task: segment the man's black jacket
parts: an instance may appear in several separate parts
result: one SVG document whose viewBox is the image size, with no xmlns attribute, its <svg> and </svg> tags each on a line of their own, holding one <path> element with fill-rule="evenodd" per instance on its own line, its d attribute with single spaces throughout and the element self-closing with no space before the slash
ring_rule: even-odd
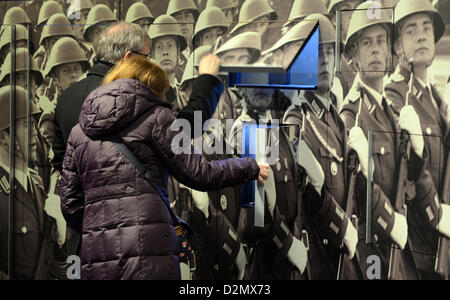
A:
<svg viewBox="0 0 450 300">
<path fill-rule="evenodd" d="M 56 170 L 62 171 L 62 165 L 67 145 L 68 138 L 73 127 L 77 124 L 82 105 L 87 96 L 94 90 L 101 85 L 103 78 L 114 65 L 99 61 L 90 70 L 86 78 L 72 85 L 61 94 L 56 105 L 54 118 L 55 128 L 55 134 L 53 144 L 54 157 L 52 162 L 53 166 Z M 194 88 L 187 106 L 179 110 L 178 118 L 187 120 L 191 125 L 191 137 L 194 137 L 194 111 L 202 111 L 202 127 L 204 122 L 212 117 L 224 88 L 223 85 L 219 79 L 211 75 L 204 74 L 199 76 L 194 83 Z"/>
</svg>

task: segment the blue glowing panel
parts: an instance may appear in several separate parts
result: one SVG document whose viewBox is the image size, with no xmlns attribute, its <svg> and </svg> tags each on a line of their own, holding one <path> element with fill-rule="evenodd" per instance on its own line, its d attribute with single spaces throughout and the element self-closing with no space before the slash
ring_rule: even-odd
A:
<svg viewBox="0 0 450 300">
<path fill-rule="evenodd" d="M 228 77 L 229 81 L 229 86 L 242 87 L 274 88 L 279 89 L 301 89 L 308 90 L 317 88 L 318 74 L 318 61 L 319 39 L 319 28 L 318 25 L 309 37 L 305 41 L 296 58 L 288 68 L 286 72 L 278 72 L 274 73 L 270 72 L 263 72 L 263 69 L 259 72 L 231 72 Z"/>
</svg>

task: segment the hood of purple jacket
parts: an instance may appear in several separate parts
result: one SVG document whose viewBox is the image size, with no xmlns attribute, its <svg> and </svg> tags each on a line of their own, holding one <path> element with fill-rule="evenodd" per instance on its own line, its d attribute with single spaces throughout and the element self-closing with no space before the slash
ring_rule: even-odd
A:
<svg viewBox="0 0 450 300">
<path fill-rule="evenodd" d="M 157 106 L 165 106 L 171 108 L 171 104 L 164 102 L 145 85 L 139 81 L 132 79 L 121 79 L 101 86 L 90 93 L 83 104 L 79 119 L 80 127 L 87 136 L 93 139 L 101 137 L 114 135 L 126 128 L 134 121 L 142 115 Z"/>
</svg>

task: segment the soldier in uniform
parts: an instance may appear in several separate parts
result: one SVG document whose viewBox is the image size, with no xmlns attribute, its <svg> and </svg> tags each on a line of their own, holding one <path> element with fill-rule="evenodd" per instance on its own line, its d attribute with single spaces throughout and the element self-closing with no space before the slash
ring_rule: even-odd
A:
<svg viewBox="0 0 450 300">
<path fill-rule="evenodd" d="M 37 157 L 37 161 L 31 162 L 37 169 L 42 178 L 45 190 L 47 190 L 49 186 L 50 174 L 50 169 L 48 157 L 49 157 L 48 148 L 46 148 L 44 138 L 38 134 L 36 143 Z M 27 50 L 24 48 L 20 48 L 16 50 L 16 66 L 15 71 L 16 77 L 15 81 L 16 85 L 21 87 L 27 90 L 27 71 L 28 69 L 26 64 L 29 55 Z M 43 96 L 38 96 L 36 93 L 36 89 L 43 81 L 42 75 L 34 60 L 32 60 L 31 69 L 31 79 L 30 98 L 34 104 L 39 108 L 38 104 Z M 9 86 L 11 81 L 10 79 L 11 73 L 10 55 L 9 53 L 2 67 L 0 75 L 0 87 Z M 33 124 L 38 131 L 38 123 L 41 113 L 41 112 L 32 115 L 33 119 Z M 50 100 L 41 100 L 45 102 Z"/>
<path fill-rule="evenodd" d="M 442 18 L 430 2 L 425 0 L 411 1 L 401 0 L 396 6 L 394 14 L 394 22 L 396 31 L 395 40 L 395 50 L 399 58 L 399 64 L 385 87 L 386 98 L 392 102 L 394 108 L 398 113 L 405 105 L 410 83 L 412 87 L 411 96 L 408 104 L 412 106 L 419 116 L 421 131 L 424 135 L 425 151 L 428 155 L 428 160 L 425 167 L 431 173 L 435 188 L 441 198 L 444 184 L 445 166 L 447 150 L 444 140 L 448 133 L 447 105 L 435 88 L 428 80 L 428 68 L 432 63 L 435 53 L 435 45 L 443 35 L 445 30 L 445 25 Z M 423 218 L 428 219 L 441 233 L 449 229 L 437 224 L 446 220 L 448 211 L 446 205 L 437 203 L 426 207 L 420 207 L 416 209 L 411 209 L 408 214 L 409 224 L 417 224 L 416 228 L 410 228 L 411 245 L 412 251 L 430 254 L 418 256 L 417 264 L 422 278 L 431 279 L 440 277 L 434 270 L 435 259 L 432 255 L 436 253 L 439 234 L 434 231 L 428 231 L 424 234 L 424 229 Z"/>
<path fill-rule="evenodd" d="M 61 8 L 57 2 L 53 1 L 45 1 L 42 5 L 39 11 L 37 26 L 35 27 L 36 33 L 40 35 L 42 31 L 43 27 L 51 16 L 58 13 L 63 14 L 63 12 Z"/>
<path fill-rule="evenodd" d="M 396 203 L 397 185 L 404 185 L 396 177 L 399 173 L 399 150 L 400 140 L 399 136 L 400 128 L 412 133 L 420 125 L 417 114 L 414 110 L 405 109 L 398 121 L 390 104 L 383 95 L 383 79 L 390 68 L 391 60 L 390 51 L 391 47 L 392 27 L 391 17 L 386 10 L 380 10 L 381 17 L 376 19 L 369 18 L 367 12 L 376 2 L 369 1 L 359 5 L 350 20 L 345 49 L 345 53 L 355 68 L 359 70 L 352 88 L 347 96 L 341 115 L 348 128 L 360 128 L 365 134 L 360 138 L 366 138 L 369 131 L 374 131 L 374 172 L 372 192 L 372 224 L 376 245 L 366 245 L 363 238 L 366 230 L 365 213 L 365 204 L 356 202 L 356 209 L 359 213 L 359 234 L 361 241 L 358 246 L 362 269 L 367 269 L 366 258 L 374 254 L 381 258 L 382 266 L 381 273 L 382 279 L 405 279 L 416 280 L 420 278 L 417 272 L 414 260 L 410 253 L 411 249 L 406 245 L 408 238 L 408 228 L 406 217 L 395 209 Z M 423 154 L 423 138 L 418 136 L 411 139 L 414 149 L 408 163 L 408 180 L 415 184 L 418 196 L 411 202 L 415 205 L 426 203 L 433 205 L 434 195 L 428 191 L 435 190 L 430 174 L 422 169 L 426 158 Z M 391 244 L 406 250 L 401 253 L 398 274 L 389 274 L 389 259 L 390 249 L 386 246 Z M 358 192 L 364 195 L 367 192 L 362 190 Z M 367 184 L 359 184 L 363 189 Z M 417 120 L 412 122 L 403 120 Z"/>
<path fill-rule="evenodd" d="M 211 7 L 204 10 L 200 15 L 195 28 L 195 32 L 193 37 L 193 41 L 194 49 L 200 46 L 213 45 L 215 41 L 226 33 L 230 24 L 223 12 L 219 8 L 215 7 Z"/>
<path fill-rule="evenodd" d="M 72 28 L 78 42 L 83 49 L 86 53 L 86 56 L 89 60 L 94 54 L 94 50 L 92 46 L 88 42 L 84 40 L 84 36 L 83 33 L 85 24 L 87 24 L 88 15 L 93 5 L 90 0 L 72 0 L 72 1 L 67 11 L 67 16 L 70 21 L 72 25 Z"/>
<path fill-rule="evenodd" d="M 347 155 L 349 146 L 353 148 L 364 148 L 364 142 L 347 145 L 347 130 L 333 103 L 334 96 L 331 92 L 330 87 L 333 81 L 335 38 L 335 30 L 328 18 L 322 17 L 320 21 L 319 68 L 318 88 L 317 92 L 306 91 L 302 96 L 302 105 L 294 105 L 286 113 L 284 117 L 284 123 L 297 125 L 300 131 L 294 134 L 293 140 L 297 143 L 297 161 L 310 179 L 303 192 L 303 225 L 309 236 L 309 249 L 308 253 L 309 271 L 309 279 L 336 279 L 339 257 L 342 251 L 347 251 L 349 259 L 356 255 L 356 246 L 358 239 L 357 232 L 350 219 L 352 212 L 347 213 L 342 208 L 346 203 L 346 198 L 348 191 Z M 348 263 L 347 272 L 340 277 L 346 279 L 362 279 L 355 265 Z M 363 174 L 367 177 L 367 164 L 361 163 Z"/>
<path fill-rule="evenodd" d="M 193 49 L 192 41 L 195 25 L 199 16 L 199 11 L 193 0 L 170 0 L 166 13 L 166 14 L 174 17 L 177 22 L 180 26 L 182 34 L 186 40 L 188 44 L 188 46 L 183 54 L 186 62 L 191 52 L 190 51 Z"/>
<path fill-rule="evenodd" d="M 240 34 L 232 38 L 219 47 L 214 53 L 220 58 L 223 65 L 253 64 L 260 58 L 261 48 L 261 38 L 257 33 L 251 32 Z M 221 121 L 224 137 L 227 137 L 228 133 L 226 131 L 226 120 L 229 119 L 234 121 L 242 114 L 242 107 L 243 97 L 238 89 L 229 87 L 224 90 L 213 117 Z M 224 82 L 227 80 L 227 76 L 221 78 Z"/>
<path fill-rule="evenodd" d="M 287 33 L 290 29 L 301 21 L 309 15 L 312 14 L 317 14 L 328 15 L 328 11 L 326 7 L 322 1 L 308 0 L 295 0 L 291 9 L 291 11 L 287 22 L 283 24 L 282 31 L 283 35 Z"/>
<path fill-rule="evenodd" d="M 39 49 L 34 53 L 33 58 L 36 62 L 39 68 L 43 71 L 45 70 L 47 61 L 53 47 L 57 40 L 58 40 L 62 37 L 68 37 L 75 38 L 72 28 L 69 21 L 66 16 L 60 13 L 58 13 L 51 16 L 48 20 L 47 25 L 44 26 L 39 43 Z"/>
<path fill-rule="evenodd" d="M 253 280 L 262 279 L 291 279 L 294 269 L 301 274 L 305 270 L 307 259 L 307 251 L 300 235 L 294 235 L 297 216 L 297 193 L 296 174 L 294 150 L 285 131 L 281 128 L 267 131 L 268 138 L 267 143 L 269 148 L 278 147 L 278 153 L 271 153 L 270 162 L 271 160 L 270 178 L 265 183 L 265 205 L 264 228 L 253 228 L 253 208 L 243 207 L 239 223 L 240 227 L 238 231 L 243 243 L 249 247 L 249 263 L 245 278 Z M 243 93 L 245 105 L 241 114 L 234 124 L 227 139 L 228 147 L 234 148 L 237 155 L 242 154 L 242 137 L 244 124 L 266 124 L 283 115 L 285 110 L 276 111 L 272 110 L 272 103 L 280 101 L 282 94 L 278 91 L 267 89 L 244 88 Z M 245 201 L 249 199 L 241 199 Z"/>
<path fill-rule="evenodd" d="M 181 53 L 186 49 L 187 45 L 186 39 L 181 32 L 176 20 L 172 17 L 168 15 L 163 15 L 158 17 L 152 25 L 151 25 L 148 33 L 152 41 L 152 49 L 151 51 L 152 57 L 162 68 L 168 74 L 170 85 L 171 85 L 169 90 L 166 94 L 166 100 L 175 105 L 178 96 L 178 83 L 182 76 L 182 71 L 179 67 L 180 57 Z"/>
<path fill-rule="evenodd" d="M 238 9 L 235 3 L 234 4 L 232 0 L 208 0 L 206 4 L 205 8 L 216 7 L 220 8 L 223 12 L 228 20 L 229 24 L 236 21 L 236 20 L 238 16 Z"/>
<path fill-rule="evenodd" d="M 93 49 L 95 42 L 99 40 L 101 33 L 111 24 L 117 21 L 117 19 L 109 7 L 103 4 L 98 4 L 91 8 L 88 15 L 86 23 L 84 26 L 83 35 L 84 40 L 90 44 L 89 51 L 92 52 L 92 56 L 88 58 L 90 64 L 93 65 L 95 58 L 95 54 Z"/>
<path fill-rule="evenodd" d="M 15 170 L 16 174 L 15 187 L 9 186 L 10 167 L 9 156 L 9 145 L 10 141 L 9 132 L 10 122 L 9 117 L 1 118 L 0 131 L 0 238 L 2 246 L 0 252 L 0 270 L 6 274 L 10 271 L 12 275 L 11 279 L 49 279 L 49 267 L 52 263 L 52 253 L 55 237 L 50 230 L 53 222 L 46 213 L 44 206 L 46 198 L 41 178 L 36 170 L 28 167 L 27 162 L 27 150 L 30 146 L 32 156 L 36 155 L 36 132 L 33 126 L 31 131 L 32 135 L 29 144 L 27 144 L 27 128 L 26 124 L 27 108 L 27 100 L 26 91 L 18 86 L 16 90 L 16 142 Z M 12 265 L 13 270 L 7 270 L 8 221 L 8 197 L 13 188 L 15 192 L 14 207 L 14 219 L 13 238 L 14 248 Z M 10 92 L 10 87 L 2 87 L 0 91 L 0 105 L 3 111 L 9 110 Z M 36 106 L 32 103 L 32 115 L 39 112 Z"/>
<path fill-rule="evenodd" d="M 128 9 L 125 20 L 127 22 L 138 24 L 145 32 L 148 32 L 150 26 L 154 21 L 155 19 L 152 14 L 148 8 L 144 3 L 137 2 L 133 4 L 132 4 Z"/>
<path fill-rule="evenodd" d="M 5 30 L 3 32 L 0 37 L 0 65 L 4 63 L 6 56 L 10 53 L 11 47 L 11 34 L 12 26 L 4 26 Z M 27 29 L 22 25 L 16 25 L 15 48 L 27 48 L 27 35 L 28 37 Z"/>
<path fill-rule="evenodd" d="M 31 21 L 24 9 L 18 6 L 14 6 L 10 8 L 6 11 L 6 12 L 3 19 L 3 25 L 22 25 L 26 27 L 26 26 L 31 25 Z M 0 36 L 6 27 L 7 26 L 2 26 L 2 29 L 0 29 Z"/>
<path fill-rule="evenodd" d="M 48 103 L 43 103 L 41 98 L 39 104 L 43 112 L 53 112 L 59 95 L 72 84 L 76 82 L 81 76 L 85 72 L 90 68 L 89 62 L 87 60 L 84 52 L 77 42 L 77 41 L 69 37 L 63 37 L 56 42 L 50 54 L 48 62 L 44 71 L 44 76 L 49 83 L 45 88 L 43 94 L 51 101 Z"/>
<path fill-rule="evenodd" d="M 328 9 L 331 20 L 336 28 L 336 13 L 339 11 L 346 10 L 348 11 L 341 12 L 341 28 L 336 30 L 340 30 L 341 41 L 345 41 L 349 23 L 352 13 L 352 12 L 347 10 L 354 10 L 359 4 L 363 2 L 362 0 L 331 0 Z M 348 93 L 348 92 L 352 86 L 354 79 L 356 73 L 355 70 L 351 69 L 343 54 L 341 57 L 341 68 L 340 72 L 336 73 L 336 79 L 338 79 L 342 89 L 343 99 Z"/>
<path fill-rule="evenodd" d="M 269 27 L 270 24 L 278 19 L 278 16 L 274 9 L 270 6 L 266 0 L 246 0 L 243 4 L 240 10 L 239 15 L 239 21 L 231 30 L 229 34 L 230 36 L 234 36 L 241 33 L 248 32 L 255 32 L 260 34 L 262 41 L 266 42 L 268 38 L 270 38 L 272 33 L 270 32 Z"/>
</svg>

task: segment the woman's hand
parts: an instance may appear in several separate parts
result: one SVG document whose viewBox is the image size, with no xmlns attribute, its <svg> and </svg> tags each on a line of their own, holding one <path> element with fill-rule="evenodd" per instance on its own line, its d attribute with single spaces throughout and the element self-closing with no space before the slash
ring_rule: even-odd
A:
<svg viewBox="0 0 450 300">
<path fill-rule="evenodd" d="M 219 71 L 220 65 L 220 60 L 218 56 L 211 54 L 209 54 L 205 56 L 200 60 L 199 70 L 199 74 L 209 74 L 215 76 L 217 76 Z"/>
<path fill-rule="evenodd" d="M 258 182 L 262 185 L 264 185 L 264 180 L 266 180 L 268 178 L 269 174 L 269 165 L 264 163 L 258 163 L 260 170 L 258 178 Z"/>
</svg>

